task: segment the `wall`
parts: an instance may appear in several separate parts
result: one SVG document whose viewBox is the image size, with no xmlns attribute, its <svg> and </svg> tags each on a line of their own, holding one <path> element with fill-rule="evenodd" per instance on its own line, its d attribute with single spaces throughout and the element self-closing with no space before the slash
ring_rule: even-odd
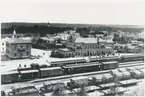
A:
<svg viewBox="0 0 145 97">
<path fill-rule="evenodd" d="M 14 58 L 27 58 L 31 56 L 31 44 L 9 44 L 11 45 L 7 48 L 9 51 L 7 54 L 9 57 Z M 23 51 L 19 51 L 19 47 L 22 46 L 24 47 L 24 50 Z"/>
</svg>

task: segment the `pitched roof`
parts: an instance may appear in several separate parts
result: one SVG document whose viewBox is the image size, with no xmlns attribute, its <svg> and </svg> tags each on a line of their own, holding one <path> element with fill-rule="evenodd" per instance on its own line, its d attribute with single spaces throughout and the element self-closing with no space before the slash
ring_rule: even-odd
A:
<svg viewBox="0 0 145 97">
<path fill-rule="evenodd" d="M 97 43 L 97 39 L 95 38 L 76 38 L 75 43 L 82 43 L 80 42 L 85 43 Z"/>
<path fill-rule="evenodd" d="M 50 40 L 46 37 L 41 37 L 42 40 L 46 40 L 48 41 Z"/>
<path fill-rule="evenodd" d="M 67 52 L 69 51 L 73 51 L 71 49 L 67 48 L 60 48 L 59 50 Z"/>
<path fill-rule="evenodd" d="M 2 38 L 1 41 L 5 42 L 6 41 L 10 39 L 11 38 L 5 37 L 7 38 Z"/>
<path fill-rule="evenodd" d="M 21 37 L 21 39 L 26 40 L 32 40 L 32 38 L 30 37 Z"/>
<path fill-rule="evenodd" d="M 114 43 L 112 39 L 109 39 L 105 41 L 108 43 Z"/>
<path fill-rule="evenodd" d="M 101 38 L 99 38 L 99 42 L 106 42 L 106 40 Z"/>
<path fill-rule="evenodd" d="M 6 42 L 13 43 L 31 43 L 31 41 L 30 40 L 26 40 L 19 38 L 11 38 L 5 41 L 8 41 Z"/>
</svg>

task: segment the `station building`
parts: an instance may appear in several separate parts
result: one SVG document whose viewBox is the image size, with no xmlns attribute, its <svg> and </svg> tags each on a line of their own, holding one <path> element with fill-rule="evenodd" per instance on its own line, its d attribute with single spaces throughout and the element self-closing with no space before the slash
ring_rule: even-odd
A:
<svg viewBox="0 0 145 97">
<path fill-rule="evenodd" d="M 105 54 L 110 53 L 110 54 L 114 52 L 113 51 L 112 47 L 110 47 L 106 46 L 106 43 L 108 43 L 104 40 L 97 38 L 75 38 L 70 41 L 67 41 L 66 46 L 67 48 L 62 49 L 58 49 L 58 53 L 59 53 L 65 57 L 69 57 L 80 56 L 90 56 L 101 55 Z"/>
</svg>

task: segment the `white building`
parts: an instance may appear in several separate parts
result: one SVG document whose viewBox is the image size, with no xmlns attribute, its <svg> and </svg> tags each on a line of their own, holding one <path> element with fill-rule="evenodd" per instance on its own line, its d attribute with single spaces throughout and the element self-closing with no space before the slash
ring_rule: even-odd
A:
<svg viewBox="0 0 145 97">
<path fill-rule="evenodd" d="M 6 53 L 6 41 L 10 38 L 7 37 L 2 39 L 1 40 L 1 53 Z"/>
</svg>

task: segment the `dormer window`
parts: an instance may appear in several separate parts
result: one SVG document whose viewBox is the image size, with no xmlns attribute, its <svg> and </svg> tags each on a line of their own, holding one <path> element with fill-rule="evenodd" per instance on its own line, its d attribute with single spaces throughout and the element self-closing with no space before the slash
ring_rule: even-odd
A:
<svg viewBox="0 0 145 97">
<path fill-rule="evenodd" d="M 19 51 L 24 51 L 25 49 L 26 48 L 22 45 L 21 44 L 18 48 Z"/>
</svg>

